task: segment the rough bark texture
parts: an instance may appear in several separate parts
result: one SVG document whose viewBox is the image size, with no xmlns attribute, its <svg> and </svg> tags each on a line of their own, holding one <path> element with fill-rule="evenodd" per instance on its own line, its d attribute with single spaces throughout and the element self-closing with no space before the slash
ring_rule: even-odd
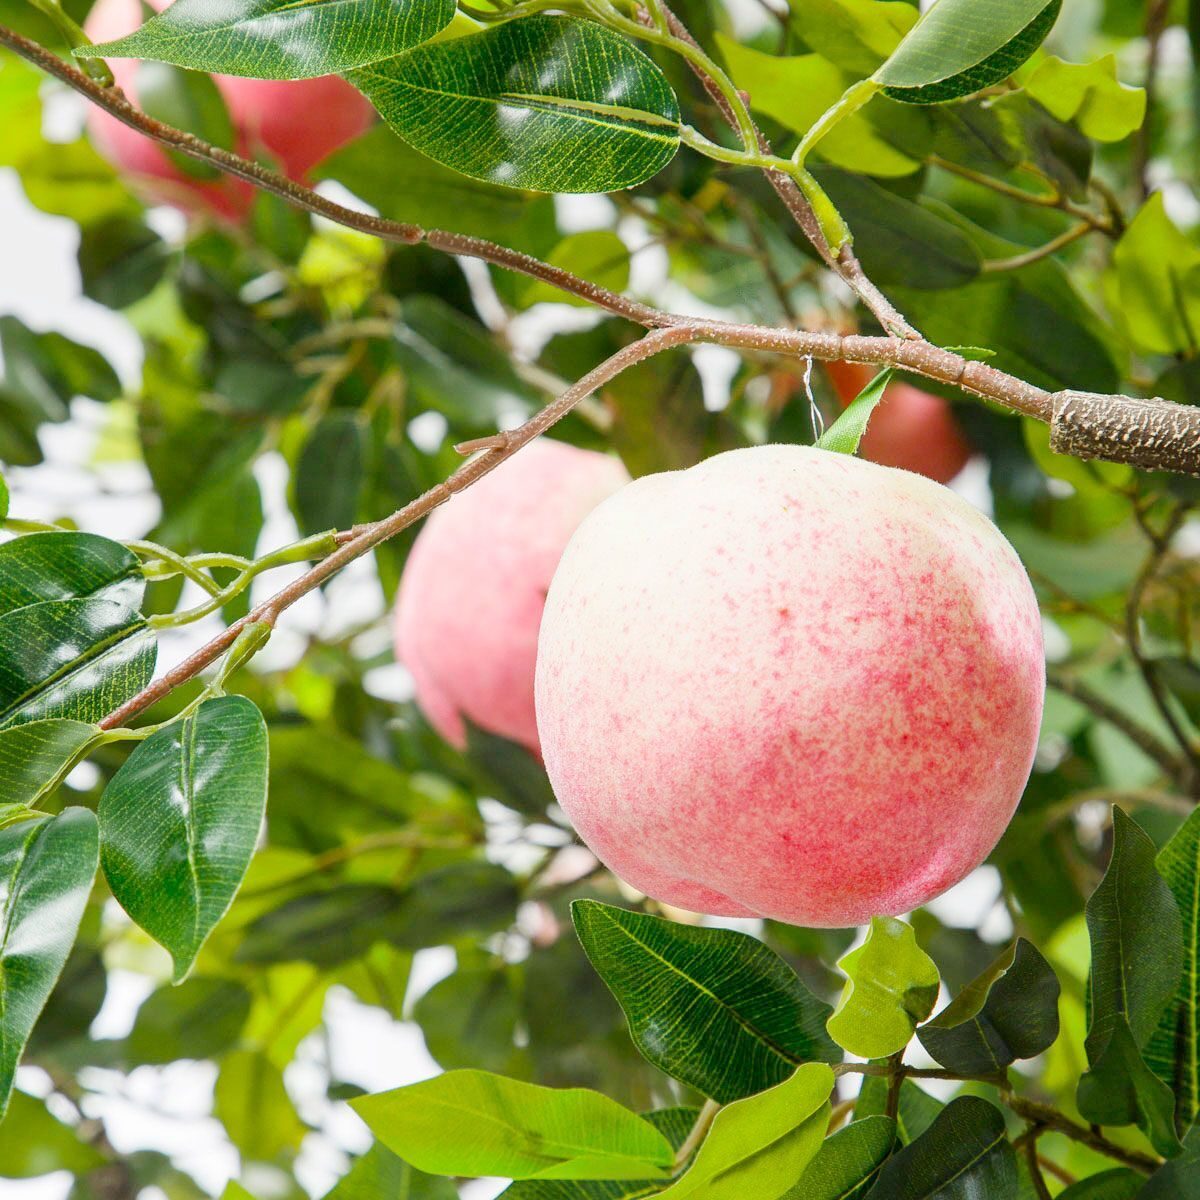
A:
<svg viewBox="0 0 1200 1200">
<path fill-rule="evenodd" d="M 1055 452 L 1083 459 L 1100 459 L 1131 464 L 1146 470 L 1167 470 L 1200 477 L 1200 408 L 1155 398 L 1140 398 L 1073 391 L 1055 393 L 1051 420 L 1050 445 Z"/>
</svg>

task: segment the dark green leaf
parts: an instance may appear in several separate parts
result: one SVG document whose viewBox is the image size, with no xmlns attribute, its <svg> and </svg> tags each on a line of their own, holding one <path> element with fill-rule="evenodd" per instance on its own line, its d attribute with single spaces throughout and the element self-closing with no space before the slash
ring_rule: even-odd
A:
<svg viewBox="0 0 1200 1200">
<path fill-rule="evenodd" d="M 138 559 L 120 543 L 94 534 L 66 531 L 29 534 L 0 545 L 0 615 L 40 601 L 92 598 L 110 600 L 135 610 L 141 604 L 145 583 Z"/>
<path fill-rule="evenodd" d="M 901 1085 L 896 1123 L 898 1139 L 903 1145 L 912 1142 L 926 1132 L 946 1106 L 911 1080 L 904 1080 Z M 889 1086 L 886 1078 L 881 1076 L 867 1076 L 863 1080 L 854 1112 L 858 1119 L 885 1114 L 887 1110 Z"/>
<path fill-rule="evenodd" d="M 1128 1168 L 1115 1168 L 1076 1182 L 1059 1194 L 1058 1200 L 1134 1200 L 1145 1183 L 1145 1177 Z"/>
<path fill-rule="evenodd" d="M 1179 986 L 1145 1049 L 1146 1062 L 1175 1092 L 1179 1125 L 1185 1129 L 1192 1124 L 1200 1108 L 1200 961 L 1200 809 L 1192 813 L 1156 858 L 1156 867 L 1174 895 L 1182 921 L 1183 963 Z"/>
<path fill-rule="evenodd" d="M 535 15 L 465 37 L 425 46 L 349 74 L 349 78 L 370 98 L 394 130 L 418 150 L 464 174 L 503 185 L 552 192 L 613 191 L 634 186 L 656 174 L 673 158 L 679 145 L 677 100 L 663 73 L 628 40 L 593 23 L 572 18 Z"/>
<path fill-rule="evenodd" d="M 912 926 L 889 916 L 872 919 L 865 942 L 839 960 L 838 966 L 848 978 L 837 1008 L 826 1024 L 831 1038 L 850 1053 L 867 1058 L 884 1058 L 905 1048 L 916 1026 L 927 1018 L 936 1002 L 940 979 L 935 963 L 918 947 Z"/>
<path fill-rule="evenodd" d="M 884 1116 L 869 1116 L 854 1122 L 827 1138 L 795 1187 L 787 1195 L 787 1200 L 862 1200 L 892 1148 L 896 1132 L 895 1122 Z"/>
<path fill-rule="evenodd" d="M 334 529 L 348 528 L 355 523 L 363 484 L 363 467 L 367 429 L 355 413 L 336 411 L 324 417 L 313 430 L 303 448 L 294 475 L 297 511 L 302 533 L 309 534 Z"/>
<path fill-rule="evenodd" d="M 580 900 L 571 905 L 575 927 L 586 953 L 625 1011 L 636 1046 L 648 1059 L 663 1070 L 722 1103 L 763 1090 L 792 1076 L 797 1064 L 812 1060 L 837 1061 L 841 1056 L 823 1028 L 831 1009 L 812 995 L 786 963 L 755 938 L 738 932 L 683 925 L 589 900 Z"/>
<path fill-rule="evenodd" d="M 95 815 L 83 808 L 68 808 L 56 817 L 20 822 L 0 830 L 0 1120 L 7 1107 L 20 1055 L 66 961 L 75 937 L 93 882 L 98 860 L 98 842 Z"/>
<path fill-rule="evenodd" d="M 101 733 L 96 725 L 71 720 L 50 719 L 31 722 L 0 730 L 0 804 L 34 805 L 52 792 L 79 755 Z"/>
<path fill-rule="evenodd" d="M 872 1200 L 989 1200 L 1017 1200 L 1016 1155 L 1007 1140 L 1003 1116 L 995 1106 L 977 1097 L 962 1097 L 951 1102 L 922 1136 L 901 1150 L 885 1164 L 870 1195 Z"/>
<path fill-rule="evenodd" d="M 413 1009 L 412 1016 L 421 1027 L 428 1050 L 444 1069 L 475 1067 L 499 1073 L 520 1075 L 527 1073 L 526 1052 L 516 1046 L 516 1034 L 520 1011 L 508 968 L 500 962 L 474 966 L 459 966 L 454 973 L 435 985 L 419 999 Z"/>
<path fill-rule="evenodd" d="M 130 35 L 118 40 L 75 50 L 78 56 L 128 57 L 158 60 L 199 71 L 267 79 L 301 79 L 336 73 L 395 55 L 434 36 L 451 21 L 455 10 L 453 0 L 337 0 L 333 4 L 314 0 L 238 0 L 215 7 L 206 0 L 177 0 Z"/>
<path fill-rule="evenodd" d="M 176 981 L 186 977 L 207 937 L 229 907 L 249 865 L 262 824 L 267 789 L 267 730 L 255 704 L 241 696 L 226 696 L 205 701 L 194 713 L 160 730 L 138 746 L 106 787 L 99 808 L 102 866 L 114 896 L 130 916 L 173 955 Z"/>
<path fill-rule="evenodd" d="M 243 983 L 225 979 L 194 976 L 177 986 L 162 987 L 151 994 L 138 1011 L 136 1022 L 126 1044 L 130 1059 L 136 1063 L 161 1064 L 182 1058 L 198 1060 L 217 1057 L 236 1042 L 250 1013 L 252 997 Z"/>
<path fill-rule="evenodd" d="M 911 103 L 940 103 L 973 93 L 1004 80 L 1026 61 L 1050 31 L 1061 9 L 1061 0 L 938 0 L 873 76 L 891 97 Z"/>
<path fill-rule="evenodd" d="M 4 362 L 4 376 L 9 386 L 44 405 L 46 419 L 59 420 L 66 415 L 66 406 L 77 395 L 107 403 L 121 394 L 121 385 L 113 369 L 98 351 L 55 332 L 35 333 L 13 316 L 2 316 L 0 320 L 0 354 Z M 54 146 L 56 153 L 62 154 L 65 147 Z"/>
<path fill-rule="evenodd" d="M 88 722 L 97 722 L 142 690 L 152 677 L 156 655 L 156 635 L 133 609 L 102 598 L 35 603 L 0 617 L 0 728 L 56 717 Z"/>
<path fill-rule="evenodd" d="M 553 1090 L 479 1071 L 452 1071 L 422 1083 L 354 1100 L 351 1104 L 381 1142 L 419 1169 L 435 1174 L 468 1176 L 489 1175 L 513 1178 L 606 1179 L 662 1177 L 673 1162 L 673 1151 L 666 1138 L 651 1125 L 605 1096 L 583 1089 Z"/>
<path fill-rule="evenodd" d="M 818 448 L 852 455 L 856 453 L 874 409 L 882 398 L 893 373 L 889 368 L 878 373 L 844 410 L 833 424 L 822 433 L 815 443 Z"/>
<path fill-rule="evenodd" d="M 1059 1027 L 1058 1006 L 1060 986 L 1052 968 L 1032 944 L 1020 939 L 956 997 L 938 1016 L 918 1029 L 919 1040 L 932 1057 L 946 1069 L 968 1075 L 997 1074 L 1017 1059 L 1031 1059 L 1045 1050 L 1057 1039 Z"/>
<path fill-rule="evenodd" d="M 1183 1153 L 1177 1158 L 1161 1167 L 1146 1184 L 1144 1190 L 1137 1194 L 1139 1200 L 1193 1200 L 1200 1188 L 1200 1126 L 1193 1126 L 1183 1141 Z"/>
<path fill-rule="evenodd" d="M 139 219 L 120 216 L 82 229 L 78 257 L 83 292 L 88 297 L 111 308 L 124 308 L 141 299 L 157 285 L 166 270 L 168 249 L 162 238 Z"/>
<path fill-rule="evenodd" d="M 403 896 L 393 914 L 380 924 L 380 934 L 394 945 L 413 950 L 448 942 L 467 933 L 482 934 L 507 926 L 514 918 L 519 897 L 514 879 L 508 870 L 490 862 L 472 861 L 441 868 L 420 877 Z"/>
<path fill-rule="evenodd" d="M 554 802 L 554 796 L 544 769 L 539 761 L 523 746 L 480 728 L 464 718 L 467 735 L 467 755 L 480 769 L 484 784 L 494 797 L 515 810 L 528 815 L 544 814 L 548 806 Z"/>
</svg>

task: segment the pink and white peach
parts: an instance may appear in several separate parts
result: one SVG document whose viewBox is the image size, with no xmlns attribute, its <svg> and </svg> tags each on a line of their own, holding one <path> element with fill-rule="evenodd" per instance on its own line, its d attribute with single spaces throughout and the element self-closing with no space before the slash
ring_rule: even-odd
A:
<svg viewBox="0 0 1200 1200">
<path fill-rule="evenodd" d="M 663 902 L 698 911 L 836 928 L 910 910 L 955 884 L 986 858 L 1013 814 L 1032 766 L 1044 695 L 1044 660 L 1038 604 L 1016 553 L 990 521 L 949 490 L 915 474 L 808 447 L 768 446 L 722 453 L 688 470 L 640 478 L 598 506 L 572 537 L 554 577 L 541 626 L 535 695 L 542 752 L 557 797 L 587 845 L 623 880 Z"/>
</svg>

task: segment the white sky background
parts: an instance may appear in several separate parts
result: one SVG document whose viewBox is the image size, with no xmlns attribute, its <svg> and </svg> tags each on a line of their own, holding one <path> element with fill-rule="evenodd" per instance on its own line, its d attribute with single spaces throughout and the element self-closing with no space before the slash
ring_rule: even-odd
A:
<svg viewBox="0 0 1200 1200">
<path fill-rule="evenodd" d="M 323 1194 L 370 1139 L 359 1119 L 343 1104 L 329 1104 L 324 1095 L 329 1066 L 335 1079 L 376 1091 L 413 1082 L 437 1073 L 418 1028 L 361 1005 L 349 993 L 335 988 L 326 1005 L 330 1064 L 321 1039 L 309 1039 L 286 1074 L 287 1089 L 303 1118 L 315 1128 L 304 1143 L 297 1169 L 301 1184 L 315 1197 Z M 0 168 L 0 315 L 14 314 L 36 330 L 55 330 L 101 349 L 130 389 L 139 384 L 140 342 L 121 316 L 82 297 L 75 257 L 79 233 L 72 221 L 43 214 L 27 203 L 14 173 Z M 123 1153 L 145 1148 L 163 1151 L 215 1196 L 239 1171 L 238 1154 L 210 1114 L 216 1069 L 210 1064 L 185 1062 L 163 1067 L 139 1067 L 130 1074 L 95 1069 L 88 1076 L 87 1116 L 104 1118 L 111 1141 Z M 141 537 L 155 524 L 158 506 L 141 463 L 93 465 L 92 448 L 110 413 L 105 407 L 80 399 L 66 425 L 43 427 L 44 465 L 8 472 L 14 515 L 49 520 L 70 516 L 83 528 L 117 537 Z M 383 596 L 369 562 L 362 561 L 343 574 L 325 596 L 312 595 L 290 610 L 263 658 L 277 664 L 295 658 L 310 632 L 328 632 L 382 614 Z M 948 923 L 967 926 L 986 920 L 985 935 L 999 941 L 1009 933 L 995 903 L 999 887 L 993 870 L 986 867 L 930 907 Z M 154 981 L 131 972 L 115 971 L 93 1037 L 123 1037 Z M 259 550 L 284 544 L 298 535 L 283 498 L 285 468 L 268 456 L 259 469 L 268 516 Z M 71 1181 L 65 1173 L 28 1181 L 0 1180 L 0 1200 L 65 1200 Z M 160 648 L 159 669 L 166 670 L 220 628 L 215 617 L 182 631 L 167 631 Z M 710 400 L 720 396 L 738 360 L 732 351 L 706 346 L 696 355 Z M 409 1002 L 453 969 L 453 951 L 441 947 L 417 955 Z M 579 314 L 553 306 L 521 320 L 518 348 L 532 353 L 551 329 Z M 606 199 L 577 197 L 559 210 L 566 231 L 606 223 L 610 209 Z M 69 138 L 79 126 L 79 110 L 71 97 L 59 96 L 48 106 L 47 129 L 54 137 Z M 666 265 L 657 249 L 635 256 L 634 290 L 661 285 Z M 384 668 L 367 683 L 380 696 L 402 698 L 408 682 L 400 668 Z M 258 1168 L 240 1179 L 261 1200 L 271 1200 L 281 1181 Z M 988 499 L 983 474 L 968 467 L 960 489 L 984 508 Z M 21 1089 L 45 1096 L 49 1080 L 36 1068 L 22 1068 L 17 1077 Z M 468 1200 L 486 1200 L 504 1185 L 483 1181 L 463 1188 Z M 702 311 L 695 299 L 672 291 L 665 299 L 683 311 Z M 178 217 L 164 212 L 154 221 L 166 235 L 179 230 Z M 643 230 L 621 225 L 631 249 L 644 239 Z M 272 592 L 286 580 L 286 568 L 266 581 Z"/>
</svg>

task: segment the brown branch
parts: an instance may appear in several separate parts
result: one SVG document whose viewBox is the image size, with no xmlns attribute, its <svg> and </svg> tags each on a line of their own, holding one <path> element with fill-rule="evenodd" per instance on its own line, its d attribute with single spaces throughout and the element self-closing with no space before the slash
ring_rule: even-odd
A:
<svg viewBox="0 0 1200 1200">
<path fill-rule="evenodd" d="M 217 661 L 248 626 L 260 624 L 274 625 L 280 613 L 357 558 L 402 531 L 489 472 L 568 413 L 579 402 L 628 367 L 669 348 L 691 340 L 691 331 L 685 327 L 655 330 L 605 360 L 518 429 L 505 436 L 503 442 L 465 463 L 446 479 L 387 518 L 360 528 L 338 549 L 257 607 L 99 722 L 102 729 L 118 728 Z"/>
<path fill-rule="evenodd" d="M 1145 1174 L 1151 1174 L 1161 1165 L 1161 1161 L 1151 1156 L 1120 1146 L 1103 1136 L 1098 1130 L 1079 1124 L 1051 1106 L 1008 1092 L 1001 1091 L 1001 1099 L 1013 1112 L 1027 1120 L 1046 1129 L 1056 1131 L 1111 1158 Z"/>
</svg>

